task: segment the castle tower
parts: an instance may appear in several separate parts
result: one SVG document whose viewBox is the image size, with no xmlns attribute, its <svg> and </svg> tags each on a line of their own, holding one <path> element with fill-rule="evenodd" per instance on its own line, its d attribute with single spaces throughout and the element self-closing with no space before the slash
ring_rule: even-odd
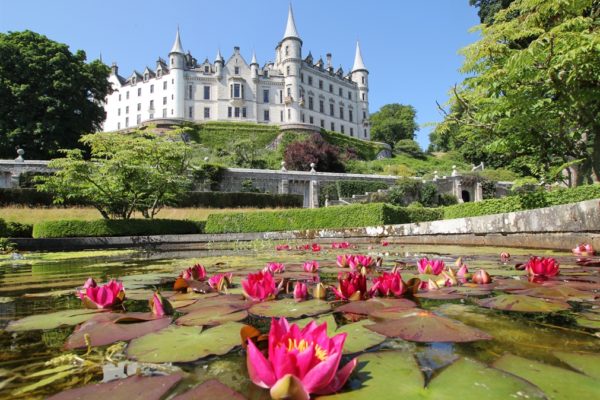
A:
<svg viewBox="0 0 600 400">
<path fill-rule="evenodd" d="M 258 72 L 259 64 L 258 64 L 256 56 L 255 51 L 253 51 L 252 58 L 250 63 L 251 73 L 252 79 L 257 79 L 258 77 Z"/>
<path fill-rule="evenodd" d="M 181 42 L 179 28 L 177 30 L 175 41 L 169 55 L 170 76 L 172 77 L 173 81 L 172 88 L 173 92 L 173 112 L 168 114 L 169 117 L 174 118 L 184 118 L 185 114 L 184 106 L 185 86 L 184 76 L 185 60 L 185 54 Z"/>
<path fill-rule="evenodd" d="M 297 31 L 292 8 L 290 3 L 285 32 L 282 39 L 277 48 L 280 63 L 280 67 L 283 73 L 285 86 L 284 94 L 286 109 L 284 119 L 285 123 L 296 123 L 300 122 L 300 72 L 302 60 L 302 42 Z"/>
<path fill-rule="evenodd" d="M 221 53 L 219 48 L 215 59 L 215 72 L 218 78 L 221 78 L 223 70 L 224 62 L 223 55 L 222 57 Z"/>
<path fill-rule="evenodd" d="M 363 125 L 361 126 L 362 131 L 359 137 L 369 139 L 370 137 L 370 130 L 368 122 L 369 114 L 368 82 L 368 75 L 369 73 L 364 63 L 361 52 L 359 43 L 357 41 L 354 64 L 351 72 L 352 80 L 358 85 L 359 93 L 359 97 L 358 101 L 359 109 L 358 122 Z"/>
</svg>

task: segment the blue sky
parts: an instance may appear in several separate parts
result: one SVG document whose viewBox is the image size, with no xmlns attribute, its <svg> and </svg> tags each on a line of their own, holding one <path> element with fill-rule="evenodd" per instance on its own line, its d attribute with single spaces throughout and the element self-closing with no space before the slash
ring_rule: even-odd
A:
<svg viewBox="0 0 600 400">
<path fill-rule="evenodd" d="M 178 24 L 181 31 L 183 46 L 201 61 L 206 57 L 213 61 L 219 46 L 226 59 L 232 52 L 233 46 L 239 46 L 248 63 L 255 48 L 260 65 L 274 58 L 274 48 L 283 35 L 289 2 L 284 0 L 245 1 L 241 0 L 194 1 L 172 0 L 121 1 L 109 0 L 0 0 L 0 32 L 32 30 L 69 45 L 72 50 L 84 49 L 90 59 L 102 56 L 104 63 L 118 62 L 121 75 L 129 75 L 133 69 L 143 70 L 146 65 L 153 67 L 158 56 L 165 58 L 172 45 Z M 352 66 L 356 39 L 360 40 L 365 63 L 370 72 L 370 107 L 372 112 L 389 103 L 411 104 L 417 109 L 419 125 L 442 120 L 434 101 L 446 102 L 449 87 L 463 79 L 457 70 L 463 62 L 457 51 L 478 38 L 467 30 L 479 22 L 475 8 L 468 6 L 468 0 L 386 0 L 374 1 L 340 0 L 296 0 L 292 2 L 298 31 L 304 42 L 303 53 L 310 51 L 317 58 L 331 51 L 335 68 L 341 65 L 346 71 Z M 431 127 L 422 127 L 416 136 L 419 143 L 426 148 Z"/>
</svg>

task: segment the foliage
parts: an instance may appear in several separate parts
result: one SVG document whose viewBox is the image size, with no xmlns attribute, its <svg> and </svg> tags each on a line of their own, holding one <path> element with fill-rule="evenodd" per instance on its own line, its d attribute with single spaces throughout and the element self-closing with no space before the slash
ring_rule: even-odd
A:
<svg viewBox="0 0 600 400">
<path fill-rule="evenodd" d="M 205 188 L 211 190 L 218 190 L 221 179 L 225 169 L 223 166 L 216 164 L 203 163 L 202 165 L 192 167 L 192 174 L 193 184 L 201 188 Z"/>
<path fill-rule="evenodd" d="M 596 1 L 587 0 L 554 1 L 536 0 L 515 0 L 509 7 L 496 13 L 493 24 L 478 27 L 482 39 L 462 50 L 466 60 L 461 71 L 469 76 L 461 85 L 453 90 L 449 111 L 443 123 L 438 126 L 431 141 L 460 150 L 463 155 L 476 157 L 494 167 L 507 167 L 523 175 L 535 176 L 550 182 L 561 179 L 571 186 L 600 180 L 600 85 L 597 78 L 600 74 L 600 40 L 598 20 L 600 11 Z"/>
<path fill-rule="evenodd" d="M 102 219 L 93 221 L 73 220 L 44 221 L 34 224 L 33 229 L 33 238 L 90 237 L 129 236 L 163 235 L 170 234 L 193 234 L 202 233 L 203 225 L 203 221 L 156 219 L 151 220 L 146 219 L 113 220 Z"/>
<path fill-rule="evenodd" d="M 444 193 L 439 196 L 438 201 L 438 205 L 443 207 L 458 204 L 458 199 L 453 195 L 448 193 Z"/>
<path fill-rule="evenodd" d="M 418 159 L 426 159 L 426 157 L 419 145 L 415 140 L 411 139 L 399 139 L 394 146 L 395 152 L 401 152 Z"/>
<path fill-rule="evenodd" d="M 411 212 L 404 208 L 381 203 L 371 203 L 313 209 L 308 209 L 273 211 L 262 211 L 239 213 L 234 213 L 223 215 L 209 215 L 206 225 L 206 233 L 229 233 L 279 231 L 309 229 L 342 228 L 373 226 L 414 222 L 418 222 L 418 218 L 436 219 L 441 216 L 441 212 L 437 210 L 427 209 L 423 211 Z M 411 216 L 416 219 L 411 221 Z"/>
<path fill-rule="evenodd" d="M 320 134 L 313 134 L 307 139 L 293 142 L 287 146 L 284 156 L 286 164 L 286 168 L 292 170 L 309 171 L 311 162 L 316 164 L 315 169 L 321 172 L 344 172 L 345 169 L 340 157 L 338 149 L 324 140 Z"/>
<path fill-rule="evenodd" d="M 600 185 L 584 185 L 576 188 L 555 190 L 550 192 L 540 191 L 496 199 L 485 200 L 480 202 L 468 203 L 464 203 L 443 208 L 444 215 L 444 219 L 460 218 L 511 212 L 541 207 L 559 205 L 600 198 Z"/>
<path fill-rule="evenodd" d="M 54 197 L 49 193 L 40 192 L 34 189 L 8 188 L 0 188 L 0 205 L 4 206 L 9 205 L 25 205 L 30 207 L 41 206 L 49 206 L 53 204 Z M 69 203 L 72 204 L 76 203 L 75 199 L 69 199 Z"/>
<path fill-rule="evenodd" d="M 508 7 L 514 0 L 469 0 L 470 5 L 474 6 L 479 8 L 478 15 L 482 23 L 490 24 L 494 22 L 494 17 L 499 11 Z"/>
<path fill-rule="evenodd" d="M 487 169 L 480 171 L 475 172 L 482 177 L 488 180 L 493 181 L 514 181 L 519 178 L 518 174 L 512 171 L 505 169 L 500 168 L 498 169 Z"/>
<path fill-rule="evenodd" d="M 245 179 L 245 180 L 241 182 L 241 192 L 248 193 L 260 193 L 260 189 L 256 188 L 252 179 Z"/>
<path fill-rule="evenodd" d="M 16 244 L 12 242 L 8 239 L 6 238 L 0 237 L 0 254 L 10 253 L 11 252 L 15 250 L 16 250 Z"/>
<path fill-rule="evenodd" d="M 230 192 L 189 192 L 178 201 L 178 206 L 183 207 L 201 207 L 224 208 L 252 207 L 257 208 L 298 208 L 303 206 L 303 196 L 300 195 L 286 194 L 244 193 Z"/>
<path fill-rule="evenodd" d="M 393 147 L 400 139 L 414 139 L 415 133 L 418 129 L 416 121 L 416 111 L 413 106 L 400 104 L 395 103 L 383 106 L 378 112 L 374 113 L 370 116 L 371 128 L 371 135 L 372 139 L 386 143 Z"/>
<path fill-rule="evenodd" d="M 29 224 L 24 224 L 16 222 L 7 222 L 0 218 L 0 237 L 13 237 L 11 238 L 20 237 L 31 237 L 33 225 Z"/>
<path fill-rule="evenodd" d="M 424 183 L 420 180 L 408 178 L 404 178 L 397 181 L 396 185 L 391 188 L 388 192 L 388 196 L 387 200 L 391 203 L 397 205 L 406 206 L 414 202 L 418 202 L 427 207 L 433 207 L 438 205 L 438 194 L 436 185 L 430 182 Z"/>
<path fill-rule="evenodd" d="M 111 89 L 108 80 L 109 68 L 100 61 L 96 60 L 87 64 L 85 51 L 80 50 L 72 54 L 67 45 L 55 42 L 42 35 L 29 31 L 0 33 L 0 99 L 0 158 L 14 157 L 16 146 L 24 147 L 28 158 L 33 159 L 47 159 L 57 155 L 59 149 L 77 147 L 79 137 L 86 132 L 93 132 L 100 128 L 105 116 L 102 102 Z"/>
<path fill-rule="evenodd" d="M 129 219 L 135 211 L 139 211 L 147 218 L 153 218 L 166 204 L 174 204 L 188 189 L 191 183 L 188 173 L 189 155 L 187 146 L 177 138 L 182 131 L 160 135 L 140 130 L 125 135 L 118 133 L 101 133 L 85 135 L 80 141 L 91 149 L 91 159 L 85 160 L 80 149 L 65 150 L 65 158 L 52 160 L 49 166 L 58 170 L 54 175 L 44 178 L 38 189 L 55 194 L 54 202 L 61 205 L 66 199 L 83 198 L 98 210 L 105 219 L 114 218 Z"/>
<path fill-rule="evenodd" d="M 37 172 L 27 171 L 19 174 L 19 188 L 25 188 L 29 189 L 34 188 L 39 179 L 38 177 L 44 177 L 52 174 L 48 172 Z"/>
<path fill-rule="evenodd" d="M 319 189 L 319 203 L 321 207 L 324 203 L 326 195 L 331 200 L 337 200 L 341 198 L 348 198 L 353 196 L 351 195 L 362 195 L 368 192 L 376 192 L 381 189 L 386 189 L 390 186 L 383 182 L 373 181 L 352 180 L 346 181 L 339 180 L 335 182 L 329 182 L 321 185 Z"/>
<path fill-rule="evenodd" d="M 361 140 L 341 133 L 322 129 L 321 131 L 321 135 L 325 141 L 337 147 L 342 154 L 351 154 L 356 155 L 357 158 L 361 160 L 375 160 L 377 155 L 385 148 L 381 144 L 370 141 Z"/>
</svg>

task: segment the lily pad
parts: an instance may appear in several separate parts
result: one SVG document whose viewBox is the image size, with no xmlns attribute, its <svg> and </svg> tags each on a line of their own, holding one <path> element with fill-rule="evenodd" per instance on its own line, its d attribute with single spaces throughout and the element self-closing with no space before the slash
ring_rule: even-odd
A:
<svg viewBox="0 0 600 400">
<path fill-rule="evenodd" d="M 226 305 L 239 310 L 246 309 L 250 307 L 254 303 L 246 300 L 240 295 L 219 295 L 215 296 L 212 296 L 201 299 L 190 305 L 185 307 L 180 308 L 177 310 L 184 313 L 188 313 L 205 310 L 210 307 L 219 306 L 224 306 Z"/>
<path fill-rule="evenodd" d="M 477 303 L 483 307 L 496 309 L 505 311 L 528 312 L 554 312 L 567 310 L 571 308 L 569 304 L 565 302 L 554 300 L 549 300 L 523 295 L 518 295 L 509 294 L 478 300 Z"/>
<path fill-rule="evenodd" d="M 222 399 L 241 400 L 245 400 L 246 398 L 237 392 L 215 379 L 211 379 L 192 389 L 183 394 L 176 396 L 171 400 L 186 400 L 209 399 Z"/>
<path fill-rule="evenodd" d="M 508 354 L 502 357 L 493 364 L 494 367 L 516 375 L 534 384 L 544 391 L 550 399 L 587 399 L 600 398 L 600 380 L 595 379 L 588 376 L 564 369 Z"/>
<path fill-rule="evenodd" d="M 583 313 L 583 314 L 575 319 L 577 324 L 581 326 L 586 328 L 600 330 L 600 319 L 596 314 L 590 313 Z"/>
<path fill-rule="evenodd" d="M 413 301 L 406 299 L 379 299 L 375 298 L 364 301 L 353 301 L 336 308 L 334 312 L 340 312 L 363 315 L 368 315 L 376 310 L 388 307 L 395 307 L 407 309 L 416 307 L 416 305 Z"/>
<path fill-rule="evenodd" d="M 558 286 L 553 286 L 549 287 L 545 286 L 541 286 L 512 293 L 516 294 L 542 298 L 569 301 L 592 301 L 596 298 L 596 294 L 571 287 L 563 285 Z"/>
<path fill-rule="evenodd" d="M 54 329 L 63 326 L 72 326 L 83 322 L 95 316 L 99 312 L 95 310 L 85 309 L 73 309 L 71 310 L 65 310 L 47 314 L 38 314 L 29 316 L 19 320 L 10 322 L 6 329 L 8 331 L 22 331 L 46 329 Z"/>
<path fill-rule="evenodd" d="M 442 288 L 438 289 L 419 292 L 414 295 L 415 297 L 419 298 L 437 300 L 453 300 L 464 299 L 465 297 L 463 294 L 459 293 L 452 287 Z"/>
<path fill-rule="evenodd" d="M 431 381 L 427 388 L 428 397 L 438 400 L 452 400 L 460 397 L 461 400 L 475 400 L 486 399 L 490 400 L 511 399 L 547 399 L 543 392 L 526 381 L 507 373 L 472 360 L 463 358 L 457 361 L 447 368 L 438 376 Z"/>
<path fill-rule="evenodd" d="M 469 342 L 481 340 L 491 340 L 493 337 L 482 331 L 468 326 L 460 322 L 439 316 L 427 311 L 421 310 L 415 310 L 399 313 L 396 318 L 366 326 L 366 328 L 388 337 L 399 337 L 405 340 L 420 342 Z"/>
<path fill-rule="evenodd" d="M 368 329 L 364 326 L 373 324 L 373 322 L 368 320 L 362 320 L 357 322 L 344 325 L 337 329 L 336 334 L 343 333 L 348 333 L 343 349 L 343 354 L 350 354 L 357 353 L 380 344 L 387 339 L 385 336 Z"/>
<path fill-rule="evenodd" d="M 192 326 L 214 326 L 233 321 L 240 321 L 246 318 L 248 314 L 246 310 L 236 310 L 228 306 L 221 307 L 215 306 L 210 309 L 190 313 L 179 318 L 175 321 L 177 325 Z"/>
<path fill-rule="evenodd" d="M 559 352 L 552 353 L 560 360 L 570 366 L 574 369 L 583 373 L 593 378 L 600 380 L 600 355 L 596 354 L 577 353 Z"/>
<path fill-rule="evenodd" d="M 255 304 L 249 310 L 250 313 L 261 317 L 277 317 L 298 318 L 304 316 L 312 316 L 321 314 L 332 310 L 328 302 L 316 299 L 298 302 L 292 299 L 282 299 L 284 300 L 268 301 Z"/>
<path fill-rule="evenodd" d="M 78 327 L 68 339 L 65 345 L 65 349 L 73 349 L 87 346 L 85 337 L 88 336 L 92 346 L 101 346 L 113 343 L 119 341 L 127 341 L 166 328 L 171 322 L 171 318 L 156 318 L 149 320 L 140 320 L 136 323 L 131 323 L 131 319 L 128 320 L 124 315 L 112 313 L 105 313 L 95 316 Z"/>
<path fill-rule="evenodd" d="M 329 337 L 335 336 L 336 332 L 337 324 L 333 314 L 326 314 L 328 315 L 321 316 L 317 318 L 310 317 L 298 320 L 292 322 L 296 324 L 301 328 L 305 327 L 309 322 L 315 321 L 319 325 L 325 322 L 327 323 L 327 333 Z"/>
<path fill-rule="evenodd" d="M 139 400 L 159 400 L 183 377 L 179 374 L 152 377 L 132 376 L 127 378 L 104 383 L 89 385 L 78 388 L 67 390 L 48 398 L 50 400 L 87 400 L 116 399 Z"/>
<path fill-rule="evenodd" d="M 360 387 L 354 387 L 349 391 L 333 395 L 316 397 L 317 399 L 338 400 L 358 400 L 373 399 L 382 400 L 411 399 L 420 398 L 424 391 L 424 378 L 412 354 L 407 352 L 388 351 L 384 352 L 377 352 L 361 355 L 356 369 L 351 380 L 360 382 Z"/>
<path fill-rule="evenodd" d="M 240 344 L 240 330 L 244 325 L 234 322 L 228 323 L 211 328 L 203 332 L 201 327 L 171 326 L 162 330 L 133 340 L 127 349 L 128 356 L 141 362 L 161 363 L 166 362 L 190 362 L 211 355 L 222 355 L 227 353 L 232 349 Z"/>
</svg>

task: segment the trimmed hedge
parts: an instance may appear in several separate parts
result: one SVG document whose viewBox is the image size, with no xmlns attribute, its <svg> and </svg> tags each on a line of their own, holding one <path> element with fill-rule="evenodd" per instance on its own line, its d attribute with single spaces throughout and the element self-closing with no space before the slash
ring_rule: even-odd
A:
<svg viewBox="0 0 600 400">
<path fill-rule="evenodd" d="M 32 237 L 33 225 L 29 224 L 24 224 L 16 222 L 7 222 L 0 218 L 0 237 L 5 237 L 18 238 L 16 237 L 28 238 Z"/>
<path fill-rule="evenodd" d="M 538 191 L 497 199 L 483 200 L 485 201 L 470 203 L 464 203 L 443 208 L 444 219 L 451 219 L 503 213 L 512 212 L 544 207 L 571 203 L 600 198 L 600 184 L 581 186 L 570 189 L 560 189 L 549 192 L 543 191 Z"/>
<path fill-rule="evenodd" d="M 371 203 L 313 209 L 290 210 L 274 211 L 260 211 L 240 213 L 216 214 L 209 214 L 206 225 L 205 233 L 232 233 L 277 231 L 332 228 L 345 228 L 375 226 L 390 224 L 398 224 L 440 219 L 442 213 L 438 210 L 427 209 L 411 210 L 382 203 Z"/>
<path fill-rule="evenodd" d="M 251 207 L 258 208 L 298 208 L 303 206 L 303 196 L 290 194 L 273 194 L 242 192 L 190 192 L 178 202 L 177 207 L 193 207 L 226 208 Z"/>
<path fill-rule="evenodd" d="M 34 224 L 32 237 L 37 238 L 89 237 L 120 236 L 139 236 L 156 235 L 179 234 L 193 234 L 202 233 L 205 221 L 176 220 L 162 219 L 152 219 L 108 220 L 102 219 L 89 221 L 79 220 L 69 220 L 47 221 Z"/>
</svg>

